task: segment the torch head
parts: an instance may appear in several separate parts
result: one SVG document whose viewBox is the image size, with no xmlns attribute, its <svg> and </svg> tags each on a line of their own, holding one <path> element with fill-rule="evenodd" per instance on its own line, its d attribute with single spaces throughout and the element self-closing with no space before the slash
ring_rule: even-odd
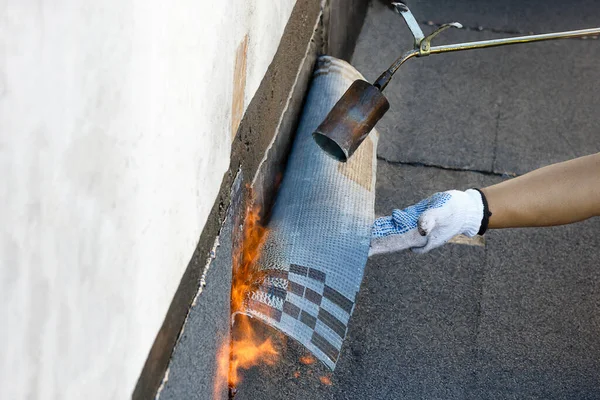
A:
<svg viewBox="0 0 600 400">
<path fill-rule="evenodd" d="M 332 109 L 313 134 L 314 140 L 327 154 L 339 161 L 346 162 L 389 108 L 388 101 L 378 88 L 363 80 L 356 80 L 348 89 Z"/>
</svg>

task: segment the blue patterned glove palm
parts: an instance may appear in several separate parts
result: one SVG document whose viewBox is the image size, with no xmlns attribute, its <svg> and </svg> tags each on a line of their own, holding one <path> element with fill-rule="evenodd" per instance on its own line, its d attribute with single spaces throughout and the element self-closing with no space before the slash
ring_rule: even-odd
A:
<svg viewBox="0 0 600 400">
<path fill-rule="evenodd" d="M 379 218 L 375 221 L 372 230 L 371 246 L 369 255 L 381 254 L 410 249 L 418 253 L 424 253 L 442 245 L 457 234 L 463 234 L 470 237 L 476 235 L 479 230 L 483 215 L 483 202 L 479 191 L 470 189 L 464 192 L 455 190 L 444 192 L 436 193 L 430 197 L 402 210 L 393 210 L 392 215 Z"/>
</svg>

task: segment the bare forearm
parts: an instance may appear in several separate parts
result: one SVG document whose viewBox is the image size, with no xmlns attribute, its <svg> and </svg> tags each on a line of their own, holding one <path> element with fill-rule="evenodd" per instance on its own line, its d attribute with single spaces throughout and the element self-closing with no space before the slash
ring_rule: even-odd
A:
<svg viewBox="0 0 600 400">
<path fill-rule="evenodd" d="M 566 224 L 583 220 L 591 217 L 600 215 L 600 153 L 548 166 L 531 172 L 525 175 L 483 189 L 489 204 L 489 208 L 492 213 L 489 223 L 489 228 L 496 229 L 500 228 L 548 226 Z"/>
</svg>

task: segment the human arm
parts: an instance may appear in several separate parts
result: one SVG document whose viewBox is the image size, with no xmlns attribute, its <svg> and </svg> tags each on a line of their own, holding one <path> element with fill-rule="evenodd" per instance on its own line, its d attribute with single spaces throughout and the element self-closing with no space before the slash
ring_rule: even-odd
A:
<svg viewBox="0 0 600 400">
<path fill-rule="evenodd" d="M 492 215 L 489 219 L 489 229 L 523 227 L 536 227 L 560 225 L 581 221 L 600 214 L 600 153 L 599 153 L 543 167 L 519 177 L 482 189 L 487 199 Z"/>
<path fill-rule="evenodd" d="M 442 245 L 457 234 L 473 236 L 486 230 L 481 226 L 488 222 L 487 228 L 533 227 L 559 225 L 580 221 L 600 214 L 600 153 L 544 167 L 516 178 L 482 189 L 483 196 L 475 190 L 442 192 L 403 210 L 394 210 L 391 216 L 378 218 L 373 227 L 370 255 L 410 249 L 422 253 Z M 490 213 L 488 221 L 484 217 L 484 199 L 486 199 Z"/>
</svg>

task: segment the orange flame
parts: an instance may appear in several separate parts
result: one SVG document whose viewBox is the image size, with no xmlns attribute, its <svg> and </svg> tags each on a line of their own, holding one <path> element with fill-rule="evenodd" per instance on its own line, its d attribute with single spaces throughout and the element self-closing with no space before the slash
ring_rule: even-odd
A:
<svg viewBox="0 0 600 400">
<path fill-rule="evenodd" d="M 214 397 L 220 396 L 223 382 L 227 382 L 230 388 L 236 386 L 241 380 L 239 373 L 241 369 L 247 369 L 261 363 L 272 365 L 277 361 L 278 353 L 269 337 L 263 341 L 253 328 L 249 317 L 243 314 L 237 314 L 235 320 L 236 339 L 233 339 L 229 346 L 223 346 L 219 352 L 218 369 Z M 250 295 L 265 278 L 265 273 L 256 266 L 260 257 L 263 246 L 268 236 L 268 230 L 260 224 L 260 208 L 248 208 L 244 224 L 244 233 L 241 254 L 234 254 L 233 261 L 233 271 L 231 295 L 231 307 L 232 313 L 244 310 L 246 301 Z"/>
<path fill-rule="evenodd" d="M 260 209 L 256 207 L 248 209 L 244 224 L 244 234 L 241 255 L 235 253 L 233 258 L 234 270 L 232 280 L 231 307 L 233 312 L 244 310 L 244 303 L 252 291 L 256 290 L 256 285 L 263 281 L 265 273 L 256 266 L 260 256 L 265 242 L 268 236 L 268 230 L 260 224 Z"/>
<path fill-rule="evenodd" d="M 230 347 L 227 341 L 221 345 L 217 353 L 217 375 L 215 379 L 213 391 L 213 395 L 214 399 L 220 399 L 225 386 L 228 380 L 230 357 Z"/>
<path fill-rule="evenodd" d="M 228 383 L 230 387 L 234 387 L 241 382 L 240 373 L 240 369 L 248 369 L 259 364 L 263 364 L 272 365 L 276 363 L 279 355 L 270 338 L 263 340 L 255 333 L 250 323 L 250 317 L 245 315 L 241 315 L 236 318 L 236 330 L 239 330 L 243 334 L 242 338 L 234 340 L 231 345 L 231 356 L 229 370 Z"/>
<path fill-rule="evenodd" d="M 310 355 L 305 355 L 301 357 L 299 361 L 303 364 L 305 365 L 309 365 L 314 363 L 315 361 L 314 357 Z"/>
<path fill-rule="evenodd" d="M 331 386 L 332 384 L 330 377 L 326 376 L 322 376 L 319 378 L 321 383 L 325 385 Z"/>
</svg>

